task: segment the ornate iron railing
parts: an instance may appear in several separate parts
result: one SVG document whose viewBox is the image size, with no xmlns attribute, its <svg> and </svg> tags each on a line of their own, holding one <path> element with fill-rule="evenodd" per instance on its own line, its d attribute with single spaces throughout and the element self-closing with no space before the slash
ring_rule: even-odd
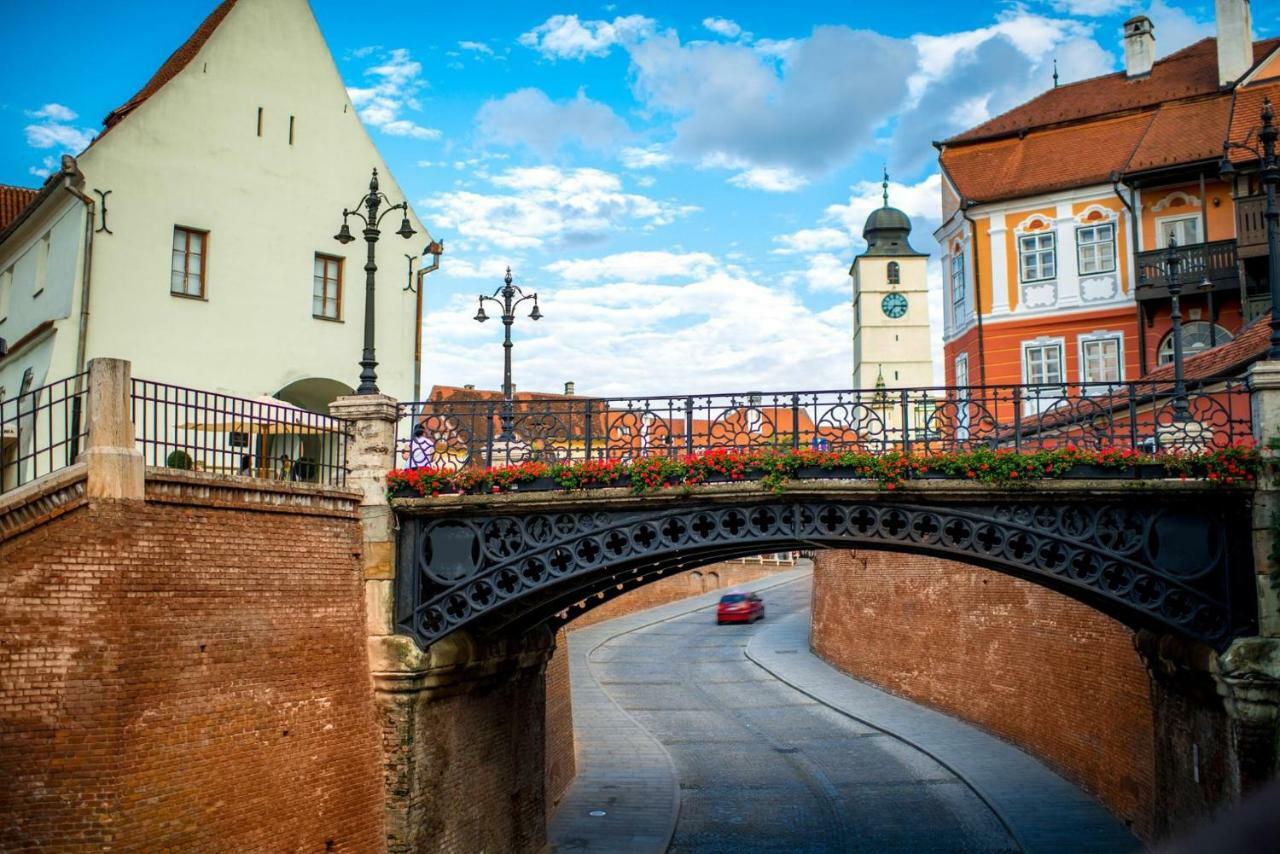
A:
<svg viewBox="0 0 1280 854">
<path fill-rule="evenodd" d="M 74 462 L 82 447 L 87 434 L 83 410 L 87 374 L 80 373 L 0 401 L 0 493 L 12 489 L 63 468 Z"/>
<path fill-rule="evenodd" d="M 1212 287 L 1238 287 L 1237 248 L 1235 240 L 1221 240 L 1205 243 L 1192 244 L 1176 249 L 1178 258 L 1177 281 L 1187 291 L 1201 288 L 1207 280 Z M 1167 249 L 1137 253 L 1138 287 L 1135 296 L 1140 300 L 1168 297 L 1169 275 Z"/>
<path fill-rule="evenodd" d="M 456 469 L 467 466 L 499 466 L 528 461 L 628 460 L 653 455 L 681 456 L 716 449 L 742 450 L 815 448 L 835 450 L 940 452 L 988 447 L 1025 451 L 1075 446 L 1087 449 L 1122 447 L 1154 452 L 1173 449 L 1200 450 L 1226 446 L 1253 438 L 1247 382 L 1236 378 L 1191 382 L 1184 397 L 1176 397 L 1172 381 L 783 392 L 623 398 L 548 397 L 514 400 L 508 425 L 499 400 L 451 399 L 402 404 L 397 439 L 400 466 Z"/>
<path fill-rule="evenodd" d="M 138 444 L 148 465 L 287 481 L 342 485 L 346 479 L 348 430 L 343 420 L 305 410 L 275 399 L 248 399 L 135 378 L 132 382 L 132 415 Z"/>
</svg>

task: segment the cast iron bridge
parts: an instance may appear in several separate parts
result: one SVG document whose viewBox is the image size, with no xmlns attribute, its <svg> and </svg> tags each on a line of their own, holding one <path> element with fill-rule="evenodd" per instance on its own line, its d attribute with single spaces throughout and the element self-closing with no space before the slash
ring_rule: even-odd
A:
<svg viewBox="0 0 1280 854">
<path fill-rule="evenodd" d="M 947 480 L 911 481 L 891 493 L 863 480 L 826 479 L 821 472 L 776 494 L 755 483 L 708 484 L 683 495 L 674 489 L 637 497 L 624 488 L 497 495 L 456 495 L 394 501 L 399 523 L 396 614 L 398 628 L 425 646 L 459 629 L 493 635 L 569 619 L 603 601 L 669 574 L 716 561 L 780 550 L 820 548 L 881 549 L 954 559 L 1000 571 L 1062 592 L 1136 628 L 1176 633 L 1222 649 L 1235 636 L 1253 634 L 1256 617 L 1250 522 L 1251 492 L 1174 479 L 1042 480 L 1015 489 Z M 454 399 L 405 405 L 405 437 L 424 424 L 434 465 L 460 466 L 492 461 L 614 459 L 721 448 L 804 447 L 939 451 L 991 446 L 1031 450 L 1064 446 L 1205 449 L 1233 444 L 1250 436 L 1248 393 L 1241 383 L 1224 381 L 1199 385 L 1178 397 L 1168 385 L 1110 384 L 1104 388 L 1018 387 L 741 395 L 615 400 L 554 397 L 502 401 Z"/>
</svg>

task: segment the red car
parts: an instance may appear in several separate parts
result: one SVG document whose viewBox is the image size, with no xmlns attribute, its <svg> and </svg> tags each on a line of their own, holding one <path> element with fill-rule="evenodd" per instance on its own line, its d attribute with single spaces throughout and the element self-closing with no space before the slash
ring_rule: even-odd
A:
<svg viewBox="0 0 1280 854">
<path fill-rule="evenodd" d="M 750 623 L 765 617 L 765 610 L 764 603 L 756 593 L 731 593 L 722 596 L 717 606 L 716 619 L 718 625 L 731 622 L 741 622 Z"/>
</svg>

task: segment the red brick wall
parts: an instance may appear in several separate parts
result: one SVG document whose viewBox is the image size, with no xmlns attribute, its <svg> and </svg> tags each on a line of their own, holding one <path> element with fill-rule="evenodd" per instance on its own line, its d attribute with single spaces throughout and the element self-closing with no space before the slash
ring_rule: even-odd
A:
<svg viewBox="0 0 1280 854">
<path fill-rule="evenodd" d="M 545 716 L 545 782 L 546 816 L 549 821 L 560 801 L 571 784 L 576 773 L 576 756 L 570 695 L 570 679 L 567 648 L 567 631 L 562 628 L 556 635 L 554 652 L 547 664 L 545 675 L 546 707 Z"/>
<path fill-rule="evenodd" d="M 566 633 L 607 620 L 718 589 L 729 589 L 781 572 L 790 571 L 794 566 L 785 565 L 724 562 L 665 577 L 623 594 L 598 606 L 576 618 L 557 634 L 555 650 L 546 668 L 545 783 L 548 822 L 562 797 L 572 783 L 576 770 Z"/>
<path fill-rule="evenodd" d="M 815 560 L 812 644 L 816 653 L 846 673 L 975 723 L 1043 758 L 1069 778 L 1095 795 L 1146 839 L 1153 826 L 1153 721 L 1148 675 L 1133 643 L 1133 632 L 1107 617 L 1054 591 L 992 571 L 942 559 L 875 551 L 824 551 Z"/>
<path fill-rule="evenodd" d="M 376 851 L 383 847 L 382 758 L 369 681 L 362 585 L 357 560 L 361 538 L 354 514 L 301 514 L 102 500 L 0 544 L 0 816 L 0 850 L 102 849 Z"/>
</svg>

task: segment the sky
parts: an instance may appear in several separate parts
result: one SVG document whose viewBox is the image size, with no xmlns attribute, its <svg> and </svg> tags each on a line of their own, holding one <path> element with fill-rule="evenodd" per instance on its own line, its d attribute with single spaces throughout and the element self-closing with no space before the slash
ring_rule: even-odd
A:
<svg viewBox="0 0 1280 854">
<path fill-rule="evenodd" d="M 890 173 L 890 202 L 913 218 L 913 247 L 928 252 L 935 362 L 941 364 L 941 285 L 933 230 L 939 226 L 940 188 L 934 141 L 944 139 L 1049 89 L 1055 61 L 1063 84 L 1114 71 L 1122 66 L 1121 24 L 1136 13 L 1153 19 L 1159 57 L 1213 33 L 1211 1 L 1044 0 L 1014 3 L 686 2 L 429 4 L 396 0 L 367 4 L 313 0 L 312 6 L 357 109 L 415 210 L 446 248 L 441 270 L 428 278 L 423 384 L 501 386 L 501 323 L 474 323 L 477 294 L 494 292 L 509 264 L 519 286 L 538 293 L 543 320 L 517 319 L 514 380 L 520 390 L 557 391 L 573 380 L 579 393 L 614 395 L 845 388 L 852 382 L 850 263 L 863 248 L 862 225 L 880 201 L 882 168 Z M 59 154 L 83 149 L 107 113 L 134 93 L 216 4 L 214 0 L 21 3 L 5 0 L 7 43 L 0 70 L 0 182 L 36 187 Z M 1254 3 L 1255 38 L 1280 32 L 1274 4 Z M 57 30 L 83 47 L 46 60 Z"/>
</svg>

